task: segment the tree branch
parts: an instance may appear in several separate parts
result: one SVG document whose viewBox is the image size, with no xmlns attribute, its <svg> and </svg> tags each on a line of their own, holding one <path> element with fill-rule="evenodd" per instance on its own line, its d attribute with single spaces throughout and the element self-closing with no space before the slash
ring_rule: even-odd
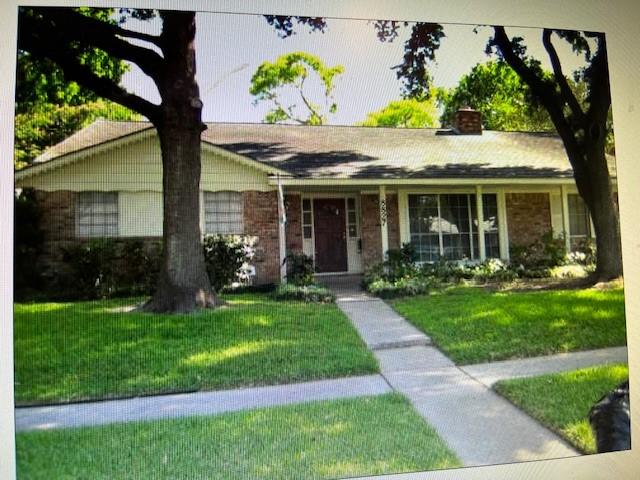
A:
<svg viewBox="0 0 640 480">
<path fill-rule="evenodd" d="M 531 67 L 527 66 L 523 59 L 515 53 L 512 43 L 506 34 L 504 27 L 494 25 L 494 42 L 499 49 L 504 59 L 518 74 L 548 111 L 550 117 L 565 147 L 577 181 L 588 178 L 588 174 L 583 150 L 578 142 L 570 125 L 564 115 L 563 108 L 563 102 L 557 94 L 552 84 L 545 82 Z"/>
<path fill-rule="evenodd" d="M 557 84 L 558 83 L 563 100 L 568 104 L 574 117 L 582 124 L 584 124 L 586 117 L 579 103 L 570 87 L 562 70 L 561 64 L 555 48 L 551 41 L 552 30 L 544 28 L 543 32 L 542 41 L 550 59 Z"/>
<path fill-rule="evenodd" d="M 143 115 L 153 122 L 159 119 L 160 107 L 138 96 L 127 91 L 106 78 L 100 77 L 91 71 L 89 67 L 83 65 L 74 57 L 54 43 L 42 42 L 29 28 L 19 28 L 18 38 L 21 48 L 35 55 L 48 58 L 54 62 L 61 68 L 68 80 L 73 80 L 94 91 L 100 96 L 118 103 Z"/>
<path fill-rule="evenodd" d="M 101 49 L 111 56 L 134 63 L 138 66 L 157 83 L 162 67 L 163 57 L 150 49 L 134 45 L 117 37 L 125 34 L 133 38 L 145 37 L 145 34 L 136 35 L 135 33 L 86 16 L 69 9 L 55 8 L 33 9 L 42 13 L 41 19 L 37 20 L 29 15 L 24 15 L 22 19 L 22 28 L 30 30 L 43 43 L 55 43 L 59 48 L 66 49 L 69 54 L 74 55 L 71 45 L 75 42 Z M 159 45 L 159 38 L 153 41 L 154 44 Z"/>
<path fill-rule="evenodd" d="M 589 70 L 591 77 L 589 97 L 589 107 L 587 114 L 590 120 L 603 124 L 605 123 L 608 115 L 611 103 L 610 86 L 607 61 L 606 44 L 604 35 L 598 35 L 598 49 L 592 60 Z"/>
</svg>

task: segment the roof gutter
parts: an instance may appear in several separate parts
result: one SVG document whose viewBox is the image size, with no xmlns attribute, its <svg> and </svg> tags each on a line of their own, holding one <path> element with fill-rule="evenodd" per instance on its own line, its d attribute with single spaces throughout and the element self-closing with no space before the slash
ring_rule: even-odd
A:
<svg viewBox="0 0 640 480">
<path fill-rule="evenodd" d="M 428 178 L 417 179 L 415 178 L 406 179 L 372 178 L 368 179 L 358 178 L 317 178 L 269 177 L 269 184 L 276 186 L 327 186 L 350 185 L 356 186 L 369 185 L 432 185 L 436 186 L 449 185 L 523 185 L 538 184 L 571 185 L 575 183 L 573 177 L 560 178 L 556 177 L 524 178 Z M 617 184 L 616 178 L 611 179 L 613 185 Z"/>
</svg>

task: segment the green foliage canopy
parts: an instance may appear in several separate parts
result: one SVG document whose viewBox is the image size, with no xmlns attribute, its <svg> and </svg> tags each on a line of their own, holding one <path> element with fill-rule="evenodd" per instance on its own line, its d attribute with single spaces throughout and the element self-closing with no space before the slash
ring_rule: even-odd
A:
<svg viewBox="0 0 640 480">
<path fill-rule="evenodd" d="M 88 103 L 77 105 L 57 105 L 49 103 L 40 104 L 34 110 L 24 113 L 18 113 L 15 117 L 14 166 L 17 170 L 28 165 L 47 148 L 63 140 L 75 132 L 99 118 L 114 120 L 130 120 L 137 119 L 141 117 L 125 107 L 115 103 L 103 100 L 97 100 Z"/>
<path fill-rule="evenodd" d="M 77 83 L 66 78 L 60 67 L 50 60 L 45 58 L 36 56 L 24 50 L 19 49 L 17 57 L 16 90 L 16 113 L 26 113 L 39 109 L 43 104 L 62 105 L 79 105 L 98 100 L 99 96 L 92 90 L 81 86 Z M 128 70 L 128 65 L 124 62 L 111 56 L 101 49 L 94 48 L 87 44 L 79 43 L 74 48 L 81 64 L 89 67 L 97 76 L 119 83 L 123 74 Z M 87 7 L 74 9 L 80 14 L 111 25 L 117 25 L 114 9 L 96 9 Z M 32 9 L 25 9 L 23 15 L 37 15 Z"/>
<path fill-rule="evenodd" d="M 441 118 L 443 125 L 450 124 L 456 111 L 462 107 L 469 106 L 482 113 L 483 127 L 490 130 L 523 131 L 543 131 L 554 132 L 555 129 L 546 111 L 531 95 L 528 87 L 514 70 L 505 61 L 491 61 L 476 64 L 469 73 L 463 76 L 456 87 L 442 94 L 440 98 L 444 108 Z"/>
<path fill-rule="evenodd" d="M 368 114 L 365 120 L 360 123 L 361 126 L 386 127 L 418 128 L 435 127 L 437 123 L 436 119 L 438 114 L 437 108 L 433 99 L 421 101 L 412 98 L 390 101 L 386 106 L 379 110 Z"/>
<path fill-rule="evenodd" d="M 328 67 L 316 56 L 305 52 L 293 52 L 278 57 L 274 62 L 267 61 L 261 64 L 252 77 L 249 91 L 255 98 L 254 103 L 265 101 L 272 103 L 274 107 L 267 113 L 264 120 L 268 123 L 286 122 L 291 121 L 306 125 L 320 125 L 326 123 L 327 115 L 337 112 L 337 105 L 333 100 L 334 81 L 336 76 L 344 72 L 344 67 L 340 65 Z M 325 100 L 325 106 L 312 102 L 304 88 L 311 71 L 315 72 L 322 86 Z M 294 103 L 284 104 L 282 100 L 284 91 L 288 86 L 298 93 L 302 103 Z"/>
</svg>

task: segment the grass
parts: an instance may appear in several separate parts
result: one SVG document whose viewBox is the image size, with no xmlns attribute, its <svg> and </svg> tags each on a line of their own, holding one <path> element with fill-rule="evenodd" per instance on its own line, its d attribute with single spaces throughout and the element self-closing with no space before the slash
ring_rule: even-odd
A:
<svg viewBox="0 0 640 480">
<path fill-rule="evenodd" d="M 626 345 L 626 336 L 623 289 L 619 288 L 608 290 L 593 289 L 516 292 L 493 292 L 482 288 L 462 287 L 438 293 L 394 301 L 393 306 L 398 312 L 432 337 L 435 343 L 458 364 L 467 364 L 599 348 Z"/>
<path fill-rule="evenodd" d="M 224 479 L 248 478 L 257 479 L 317 479 L 449 468 L 460 466 L 459 462 L 431 427 L 426 424 L 400 394 L 388 394 L 383 396 L 320 402 L 255 410 L 212 417 L 201 417 L 22 433 L 17 435 L 18 478 L 41 479 L 70 479 L 80 478 L 103 479 L 134 479 L 143 478 L 166 479 L 191 478 Z"/>
<path fill-rule="evenodd" d="M 291 382 L 372 373 L 378 370 L 377 363 L 345 316 L 333 305 L 315 305 L 298 302 L 275 302 L 263 293 L 227 296 L 229 307 L 186 315 L 158 315 L 116 311 L 135 302 L 136 298 L 89 302 L 16 304 L 14 310 L 16 398 L 18 404 L 51 403 L 169 392 L 216 389 Z"/>
<path fill-rule="evenodd" d="M 594 436 L 588 421 L 589 410 L 599 399 L 628 377 L 628 366 L 620 364 L 583 369 L 575 371 L 529 378 L 509 380 L 497 383 L 494 389 L 535 418 L 559 434 L 584 453 L 595 453 L 596 447 Z"/>
</svg>

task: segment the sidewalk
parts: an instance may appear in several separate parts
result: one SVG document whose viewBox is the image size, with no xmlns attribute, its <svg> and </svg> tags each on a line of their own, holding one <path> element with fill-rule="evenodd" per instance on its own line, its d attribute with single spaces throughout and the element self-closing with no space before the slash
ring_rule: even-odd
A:
<svg viewBox="0 0 640 480">
<path fill-rule="evenodd" d="M 292 384 L 230 390 L 140 397 L 129 399 L 47 406 L 19 408 L 15 409 L 16 431 L 38 430 L 96 425 L 111 423 L 161 419 L 200 415 L 211 415 L 256 408 L 324 400 L 330 400 L 388 393 L 393 391 L 381 375 L 364 376 L 315 381 Z"/>
<path fill-rule="evenodd" d="M 429 345 L 428 337 L 422 338 L 419 344 L 413 327 L 380 299 L 349 294 L 338 294 L 338 305 L 352 321 L 362 337 L 378 359 L 382 373 L 394 390 L 403 394 L 410 400 L 414 407 L 450 446 L 464 465 L 472 466 L 575 456 L 580 454 L 563 440 L 521 411 L 460 368 L 433 346 Z M 386 332 L 386 339 L 381 342 L 381 332 Z M 386 344 L 395 348 L 383 348 Z"/>
</svg>

